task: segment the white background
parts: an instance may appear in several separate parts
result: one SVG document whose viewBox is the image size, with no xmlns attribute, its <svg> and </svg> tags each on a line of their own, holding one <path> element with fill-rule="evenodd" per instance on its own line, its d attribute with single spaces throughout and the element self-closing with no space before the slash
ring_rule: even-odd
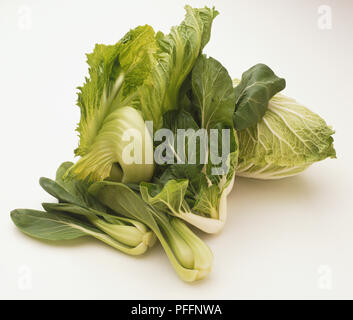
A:
<svg viewBox="0 0 353 320">
<path fill-rule="evenodd" d="M 39 176 L 53 177 L 60 162 L 73 159 L 73 150 L 79 141 L 74 130 L 79 119 L 79 109 L 75 104 L 77 86 L 82 84 L 87 71 L 84 54 L 91 51 L 95 43 L 114 44 L 130 29 L 141 24 L 150 24 L 157 30 L 168 31 L 170 26 L 178 24 L 184 17 L 183 1 L 25 1 L 1 1 L 0 5 L 0 137 L 1 141 L 0 176 L 0 298 L 55 298 L 162 299 L 309 298 L 353 298 L 353 224 L 352 151 L 353 107 L 352 103 L 353 45 L 353 2 L 348 0 L 274 1 L 187 1 L 194 7 L 215 4 L 220 14 L 215 20 L 211 40 L 204 51 L 222 62 L 232 77 L 239 77 L 241 73 L 256 63 L 265 63 L 288 82 L 284 92 L 316 111 L 336 129 L 335 142 L 338 158 L 315 164 L 300 176 L 278 181 L 261 181 L 238 179 L 229 198 L 228 221 L 221 235 L 203 237 L 215 254 L 213 271 L 206 280 L 189 285 L 179 280 L 159 245 L 144 256 L 135 258 L 120 253 L 98 241 L 89 238 L 67 243 L 47 243 L 29 238 L 16 229 L 8 215 L 13 208 L 40 208 L 40 202 L 51 200 L 38 185 Z M 332 11 L 332 29 L 319 29 L 319 5 L 329 5 Z M 27 271 L 32 279 L 28 284 L 22 282 Z"/>
</svg>

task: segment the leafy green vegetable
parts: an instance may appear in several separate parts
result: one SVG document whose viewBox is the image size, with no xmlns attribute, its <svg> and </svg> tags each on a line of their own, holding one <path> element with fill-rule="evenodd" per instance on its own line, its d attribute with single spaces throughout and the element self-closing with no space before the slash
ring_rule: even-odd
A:
<svg viewBox="0 0 353 320">
<path fill-rule="evenodd" d="M 185 149 L 184 147 L 185 163 L 180 163 L 177 157 L 175 163 L 161 168 L 161 173 L 155 175 L 153 183 L 141 182 L 140 191 L 144 200 L 156 209 L 165 212 L 182 219 L 202 230 L 209 233 L 215 233 L 221 230 L 225 222 L 226 216 L 226 197 L 234 182 L 234 169 L 236 165 L 238 154 L 237 138 L 233 126 L 232 116 L 235 108 L 235 96 L 232 81 L 226 70 L 217 60 L 201 55 L 196 62 L 191 74 L 191 100 L 197 112 L 195 118 L 185 110 L 167 112 L 164 117 L 164 127 L 169 129 L 178 136 L 178 130 L 184 129 Z M 205 141 L 198 139 L 196 145 L 196 151 L 187 149 L 192 140 L 196 140 L 199 128 L 205 130 L 207 136 Z M 228 132 L 230 137 L 225 143 L 229 150 L 227 151 L 223 144 L 222 135 Z M 170 146 L 174 154 L 181 155 L 175 143 Z M 221 162 L 216 169 L 214 158 L 219 158 L 221 153 Z M 190 163 L 190 157 L 196 158 L 196 162 Z M 217 132 L 217 140 L 211 137 Z M 209 147 L 216 142 L 216 148 Z"/>
<path fill-rule="evenodd" d="M 277 93 L 285 88 L 285 80 L 282 78 L 278 78 L 270 68 L 263 64 L 258 64 L 243 73 L 240 83 L 235 87 L 236 101 L 236 109 L 234 115 L 234 125 L 237 130 L 245 129 L 254 125 L 260 121 L 266 112 L 269 100 Z"/>
<path fill-rule="evenodd" d="M 288 177 L 299 173 L 304 170 L 313 163 L 329 157 L 335 158 L 336 154 L 333 145 L 333 140 L 332 135 L 334 132 L 326 123 L 322 118 L 305 107 L 299 104 L 294 100 L 278 93 L 271 99 L 267 110 L 264 117 L 257 125 L 247 129 L 238 131 L 239 143 L 239 163 L 236 170 L 239 176 L 261 179 L 274 179 Z"/>
<path fill-rule="evenodd" d="M 295 101 L 277 93 L 285 88 L 285 80 L 276 76 L 268 66 L 259 63 L 243 73 L 241 80 L 232 81 L 227 71 L 219 61 L 202 53 L 210 38 L 212 23 L 218 12 L 213 8 L 196 9 L 185 5 L 186 16 L 179 26 L 172 27 L 169 34 L 154 31 L 148 24 L 131 30 L 114 45 L 97 44 L 93 52 L 87 55 L 89 74 L 79 91 L 77 103 L 81 117 L 78 125 L 79 145 L 75 152 L 79 159 L 76 163 L 65 162 L 58 168 L 55 181 L 47 178 L 40 178 L 40 185 L 59 202 L 42 204 L 45 212 L 26 209 L 17 209 L 11 212 L 11 218 L 18 228 L 32 237 L 50 240 L 69 240 L 88 235 L 94 237 L 127 254 L 136 255 L 144 253 L 158 239 L 179 277 L 188 282 L 204 278 L 210 273 L 213 257 L 207 245 L 190 230 L 186 222 L 208 233 L 216 233 L 224 227 L 227 213 L 227 197 L 232 189 L 236 174 L 240 176 L 263 179 L 275 179 L 297 174 L 315 162 L 335 155 L 332 136 L 333 130 L 317 115 Z"/>
<path fill-rule="evenodd" d="M 144 201 L 133 191 L 127 186 L 123 184 L 108 181 L 94 183 L 89 189 L 89 192 L 99 199 L 101 202 L 116 212 L 129 218 L 136 219 L 145 224 L 154 232 L 161 243 L 169 259 L 178 275 L 185 281 L 193 281 L 204 278 L 210 272 L 213 258 L 210 249 L 182 222 L 165 214 L 162 210 L 158 210 L 150 206 Z"/>
<path fill-rule="evenodd" d="M 124 244 L 116 240 L 88 223 L 75 218 L 66 213 L 50 212 L 45 212 L 27 209 L 16 209 L 11 212 L 11 217 L 14 223 L 21 231 L 30 236 L 35 238 L 54 241 L 63 240 L 70 240 L 85 236 L 91 236 L 125 253 L 132 255 L 139 255 L 144 253 L 148 249 L 150 239 L 146 239 L 133 247 Z"/>
<path fill-rule="evenodd" d="M 74 179 L 64 180 L 62 174 L 72 167 L 73 163 L 69 162 L 65 162 L 58 168 L 56 176 L 56 181 L 46 178 L 40 178 L 40 185 L 50 194 L 59 200 L 61 203 L 43 203 L 43 208 L 50 213 L 54 212 L 58 214 L 66 213 L 83 216 L 91 224 L 107 234 L 113 239 L 118 242 L 115 247 L 120 247 L 123 252 L 130 254 L 141 254 L 154 244 L 155 238 L 152 232 L 143 224 L 132 219 L 128 219 L 121 217 L 115 216 L 109 213 L 104 206 L 88 193 L 89 183 L 87 180 L 81 181 Z"/>
<path fill-rule="evenodd" d="M 65 214 L 56 214 L 49 212 L 43 212 L 35 210 L 25 209 L 16 209 L 11 212 L 11 217 L 16 226 L 25 233 L 36 238 L 50 240 L 69 240 L 96 233 L 101 234 L 99 230 L 79 220 Z"/>
<path fill-rule="evenodd" d="M 142 243 L 146 244 L 145 251 L 155 243 L 155 237 L 153 233 L 151 233 L 145 225 L 135 220 L 116 216 L 102 212 L 99 212 L 83 208 L 75 205 L 64 203 L 43 203 L 42 206 L 48 212 L 67 213 L 85 216 L 90 223 L 116 240 L 127 246 L 133 247 L 137 247 Z"/>
</svg>

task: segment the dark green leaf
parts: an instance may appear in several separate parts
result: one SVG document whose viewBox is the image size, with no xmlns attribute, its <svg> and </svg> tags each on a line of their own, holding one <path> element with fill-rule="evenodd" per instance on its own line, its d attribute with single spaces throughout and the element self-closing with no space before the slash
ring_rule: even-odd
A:
<svg viewBox="0 0 353 320">
<path fill-rule="evenodd" d="M 118 214 L 120 214 L 128 218 L 136 219 L 141 222 L 146 224 L 149 227 L 155 232 L 159 230 L 158 226 L 151 213 L 151 209 L 137 194 L 124 184 L 115 182 L 105 181 L 101 182 L 97 182 L 91 185 L 89 189 L 89 192 L 96 197 L 102 203 L 113 210 Z"/>
<path fill-rule="evenodd" d="M 182 110 L 173 110 L 166 113 L 163 118 L 163 127 L 172 131 L 174 135 L 174 140 L 169 147 L 172 148 L 174 154 L 179 155 L 174 158 L 174 163 L 178 162 L 178 165 L 189 166 L 187 165 L 195 166 L 192 164 L 188 164 L 189 154 L 189 142 L 191 139 L 195 139 L 196 149 L 195 151 L 193 147 L 191 151 L 195 157 L 196 163 L 200 163 L 200 137 L 198 137 L 198 133 L 199 127 L 190 113 Z M 184 149 L 182 144 L 184 141 Z M 182 164 L 183 160 L 185 164 Z M 178 148 L 179 145 L 180 151 Z"/>
<path fill-rule="evenodd" d="M 78 205 L 84 205 L 84 202 L 80 199 L 69 193 L 69 192 L 56 182 L 48 178 L 42 177 L 39 182 L 43 189 L 49 193 L 51 195 L 59 200 L 59 201 L 71 203 Z"/>
<path fill-rule="evenodd" d="M 235 96 L 232 81 L 226 69 L 216 60 L 211 57 L 208 58 L 204 55 L 200 55 L 196 62 L 192 72 L 192 90 L 194 103 L 199 110 L 201 123 L 200 127 L 207 129 L 213 128 L 215 124 L 222 123 L 229 127 L 233 126 L 232 118 L 235 106 Z"/>
<path fill-rule="evenodd" d="M 234 125 L 237 130 L 245 129 L 254 125 L 260 121 L 264 115 L 267 109 L 269 100 L 277 93 L 284 89 L 286 84 L 285 79 L 277 77 L 269 67 L 263 64 L 257 64 L 242 74 L 242 78 L 239 84 L 235 89 L 236 101 L 236 105 L 235 112 L 233 116 Z"/>
<path fill-rule="evenodd" d="M 44 177 L 40 178 L 40 184 L 43 188 L 43 189 L 56 198 L 61 202 L 69 203 L 88 209 L 93 209 L 104 212 L 106 211 L 106 208 L 95 199 L 88 193 L 88 189 L 90 184 L 87 179 L 83 180 L 77 180 L 76 178 L 72 178 L 64 179 L 63 177 L 67 171 L 74 164 L 71 162 L 64 162 L 58 167 L 56 174 L 56 181 Z"/>
<path fill-rule="evenodd" d="M 96 215 L 90 211 L 90 210 L 80 206 L 74 205 L 76 204 L 66 203 L 42 203 L 42 207 L 48 212 L 55 211 L 59 212 L 63 212 L 77 214 L 85 216 L 89 216 L 93 217 Z"/>
<path fill-rule="evenodd" d="M 74 218 L 67 214 L 47 212 L 27 209 L 16 209 L 11 212 L 11 217 L 16 226 L 23 232 L 30 236 L 37 238 L 49 240 L 69 240 L 81 237 L 87 235 L 98 234 L 102 234 L 99 230 L 79 220 Z"/>
<path fill-rule="evenodd" d="M 169 129 L 173 131 L 174 135 L 175 134 L 177 133 L 177 129 L 186 129 L 184 130 L 191 129 L 197 130 L 200 128 L 199 127 L 191 115 L 187 112 L 182 110 L 180 111 L 176 110 L 172 110 L 164 114 L 163 121 L 163 128 Z"/>
</svg>

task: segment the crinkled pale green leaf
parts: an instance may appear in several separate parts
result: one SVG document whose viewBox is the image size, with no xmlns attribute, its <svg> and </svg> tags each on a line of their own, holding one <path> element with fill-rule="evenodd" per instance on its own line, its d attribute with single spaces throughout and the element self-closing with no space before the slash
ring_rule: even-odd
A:
<svg viewBox="0 0 353 320">
<path fill-rule="evenodd" d="M 221 192 L 220 188 L 216 185 L 206 186 L 207 185 L 202 185 L 201 189 L 198 196 L 197 200 L 193 208 L 193 211 L 197 213 L 201 213 L 203 215 L 216 219 L 218 218 L 219 202 L 221 194 Z"/>
<path fill-rule="evenodd" d="M 182 207 L 186 205 L 184 201 L 185 194 L 188 186 L 188 180 L 169 180 L 157 194 L 154 194 L 154 185 L 150 183 L 144 183 L 144 182 L 140 184 L 140 192 L 143 199 L 157 210 L 168 213 L 173 213 L 177 215 L 182 209 Z"/>
<path fill-rule="evenodd" d="M 251 127 L 260 121 L 264 115 L 267 109 L 269 100 L 277 93 L 285 88 L 285 80 L 276 76 L 272 70 L 267 66 L 263 64 L 258 64 L 243 73 L 240 83 L 235 87 L 236 103 L 235 113 L 233 117 L 234 123 L 234 127 L 238 130 L 246 129 L 246 128 Z"/>
<path fill-rule="evenodd" d="M 298 103 L 294 100 L 278 93 L 270 101 L 268 108 L 262 120 L 256 125 L 250 128 L 238 131 L 240 155 L 239 156 L 239 164 L 237 168 L 237 175 L 248 177 L 263 179 L 273 179 L 287 177 L 301 172 L 314 162 L 322 160 L 329 157 L 334 158 L 336 155 L 333 145 L 333 140 L 332 135 L 334 132 L 321 117 Z"/>
<path fill-rule="evenodd" d="M 129 142 L 122 143 L 122 134 L 129 129 L 137 130 L 142 135 L 142 141 L 145 141 L 146 129 L 142 115 L 134 107 L 139 110 L 138 89 L 144 82 L 151 72 L 153 65 L 157 63 L 154 54 L 157 49 L 157 44 L 154 31 L 150 26 L 146 25 L 132 30 L 125 35 L 117 44 L 108 46 L 104 45 L 96 45 L 93 53 L 87 55 L 87 61 L 89 65 L 89 76 L 78 94 L 78 105 L 81 110 L 81 119 L 77 129 L 80 137 L 79 147 L 75 150 L 75 154 L 82 157 L 70 170 L 70 174 L 81 179 L 89 177 L 93 180 L 103 180 L 110 175 L 113 164 L 119 163 L 124 173 L 122 180 L 128 182 L 136 182 L 149 179 L 153 173 L 153 165 L 147 165 L 143 158 L 143 165 L 138 166 L 139 170 L 132 170 L 131 165 L 125 164 L 122 158 L 122 150 Z M 152 140 L 147 138 L 148 143 L 142 145 L 144 155 L 146 149 L 152 152 Z"/>
<path fill-rule="evenodd" d="M 200 127 L 207 129 L 214 128 L 216 124 L 221 123 L 229 127 L 233 126 L 232 116 L 233 116 L 235 105 L 235 96 L 232 81 L 226 69 L 216 60 L 211 57 L 208 58 L 204 55 L 200 55 L 196 62 L 192 72 L 192 89 L 194 104 L 199 110 Z"/>
<path fill-rule="evenodd" d="M 153 120 L 154 128 L 159 129 L 162 125 L 162 115 L 169 110 L 178 109 L 180 106 L 179 96 L 184 81 L 190 73 L 195 62 L 200 53 L 209 40 L 213 19 L 219 14 L 216 10 L 208 8 L 196 9 L 185 5 L 186 13 L 184 21 L 178 26 L 172 28 L 169 34 L 165 35 L 161 32 L 156 33 L 156 40 L 158 44 L 158 49 L 155 57 L 157 61 L 150 75 L 146 80 L 143 86 L 139 88 L 140 107 L 142 111 L 144 118 L 148 120 Z"/>
<path fill-rule="evenodd" d="M 166 169 L 158 180 L 161 184 L 165 185 L 171 180 L 181 180 L 188 179 L 188 187 L 185 194 L 185 199 L 189 205 L 189 206 L 193 206 L 195 202 L 196 196 L 199 192 L 202 185 L 207 183 L 206 177 L 204 173 L 202 173 L 202 165 L 182 164 L 175 164 L 171 165 Z"/>
<path fill-rule="evenodd" d="M 194 9 L 189 6 L 185 6 L 186 13 L 184 21 L 178 27 L 173 27 L 168 35 L 164 35 L 161 31 L 157 35 L 158 42 L 161 49 L 161 54 L 164 58 L 160 60 L 159 72 L 165 72 L 168 79 L 165 97 L 161 106 L 165 111 L 179 108 L 178 107 L 179 91 L 184 81 L 193 68 L 195 62 L 202 50 L 209 40 L 213 20 L 218 14 L 217 10 L 208 8 Z"/>
<path fill-rule="evenodd" d="M 155 62 L 152 55 L 157 49 L 154 30 L 150 26 L 146 25 L 129 31 L 119 42 L 114 45 L 109 45 L 97 44 L 94 49 L 93 53 L 87 55 L 87 62 L 89 66 L 89 78 L 86 78 L 86 82 L 79 90 L 77 103 L 81 111 L 81 119 L 77 130 L 80 135 L 80 143 L 79 147 L 76 151 L 76 155 L 83 156 L 88 153 L 105 121 L 107 116 L 113 112 L 118 108 L 131 104 L 133 99 L 132 95 L 139 85 L 140 86 L 151 72 L 152 66 Z M 114 93 L 116 82 L 120 76 L 124 76 L 124 80 L 121 85 L 121 90 L 119 90 L 118 97 L 111 97 Z"/>
</svg>

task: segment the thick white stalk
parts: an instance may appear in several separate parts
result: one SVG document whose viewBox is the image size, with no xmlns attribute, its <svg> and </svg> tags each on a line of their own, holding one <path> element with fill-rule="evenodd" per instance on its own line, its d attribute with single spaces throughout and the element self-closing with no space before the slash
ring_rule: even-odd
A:
<svg viewBox="0 0 353 320">
<path fill-rule="evenodd" d="M 219 206 L 218 211 L 218 219 L 209 218 L 195 214 L 191 212 L 185 212 L 177 213 L 174 215 L 180 218 L 201 230 L 207 233 L 214 234 L 220 232 L 223 228 L 227 218 L 227 197 L 231 191 L 234 185 L 235 175 L 234 174 L 228 186 L 224 189 L 220 198 Z"/>
</svg>

